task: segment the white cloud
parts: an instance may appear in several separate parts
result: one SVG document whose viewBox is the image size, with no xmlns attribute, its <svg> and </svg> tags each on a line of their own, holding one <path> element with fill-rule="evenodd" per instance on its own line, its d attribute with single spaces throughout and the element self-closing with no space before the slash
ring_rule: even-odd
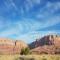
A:
<svg viewBox="0 0 60 60">
<path fill-rule="evenodd" d="M 9 21 L 5 21 L 5 22 L 2 21 L 4 23 L 0 25 L 3 25 L 3 28 L 5 27 L 6 29 L 4 31 L 0 32 L 1 35 L 3 34 L 4 36 L 5 34 L 9 35 L 9 34 L 17 34 L 18 32 L 20 34 L 26 33 L 31 31 L 39 30 L 39 29 L 46 28 L 46 27 L 49 27 L 58 24 L 60 22 L 60 16 L 54 16 L 54 17 L 50 17 L 50 18 L 45 19 L 45 21 L 42 22 L 40 22 L 36 20 L 32 20 L 32 19 L 22 19 L 22 20 L 19 20 L 18 21 L 13 23 L 9 20 Z M 48 19 L 49 19 L 49 20 Z M 8 23 L 9 22 L 9 23 Z M 4 24 L 5 23 L 5 24 Z"/>
<path fill-rule="evenodd" d="M 46 7 L 48 10 L 49 11 L 52 13 L 53 13 L 60 9 L 60 2 L 48 2 L 46 6 Z"/>
<path fill-rule="evenodd" d="M 19 10 L 16 5 L 13 1 L 14 0 L 8 0 L 4 1 L 5 6 L 9 9 L 9 10 L 13 8 L 17 11 Z"/>
<path fill-rule="evenodd" d="M 30 9 L 31 9 L 36 5 L 40 4 L 41 0 L 27 0 L 24 2 L 24 6 L 27 13 Z"/>
<path fill-rule="evenodd" d="M 46 22 L 47 22 L 45 25 L 45 27 L 47 27 L 55 25 L 59 23 L 60 23 L 60 16 L 53 16 L 48 18 L 47 18 Z"/>
<path fill-rule="evenodd" d="M 45 18 L 50 16 L 55 15 L 55 14 L 60 8 L 60 2 L 48 2 L 43 6 L 45 7 L 40 8 L 40 12 L 39 10 L 37 14 L 36 15 L 37 20 L 38 19 L 42 18 L 43 19 L 44 18 L 45 20 Z"/>
<path fill-rule="evenodd" d="M 44 15 L 40 15 L 38 16 L 37 14 L 38 18 L 41 18 L 43 17 L 43 20 L 38 23 L 37 25 L 41 27 L 39 27 L 40 29 L 52 26 L 57 24 L 60 23 L 60 15 L 51 16 L 45 17 Z M 41 17 L 39 17 L 39 16 L 40 16 Z M 38 19 L 37 18 L 37 20 L 38 20 Z"/>
<path fill-rule="evenodd" d="M 13 1 L 14 0 L 9 0 L 11 5 L 15 8 L 16 12 L 18 9 L 16 5 Z"/>
<path fill-rule="evenodd" d="M 38 14 L 37 12 L 36 17 L 40 19 L 41 18 L 43 18 L 43 21 L 38 21 L 37 19 L 35 20 L 28 18 L 24 18 L 21 20 L 19 20 L 15 22 L 10 21 L 9 19 L 5 19 L 4 17 L 0 17 L 0 30 L 3 28 L 5 30 L 0 31 L 0 36 L 1 37 L 7 37 L 11 36 L 12 37 L 15 33 L 16 37 L 14 38 L 18 39 L 21 39 L 26 41 L 27 39 L 27 43 L 29 41 L 35 40 L 35 39 L 40 37 L 41 36 L 45 35 L 45 34 L 60 33 L 59 31 L 36 31 L 41 29 L 44 28 L 49 27 L 57 24 L 60 23 L 60 16 L 59 15 L 57 16 L 52 14 L 54 13 L 58 10 L 60 9 L 60 2 L 55 2 L 51 3 L 53 2 L 48 2 L 42 9 L 41 7 L 39 12 L 38 10 Z M 14 0 L 6 0 L 5 3 L 5 5 L 9 10 L 7 10 L 6 8 L 7 11 L 11 10 L 11 9 L 14 9 L 11 11 L 13 11 L 13 13 L 11 14 L 15 15 L 14 10 L 15 9 L 17 11 L 22 14 L 20 15 L 24 15 L 26 13 L 24 12 L 29 12 L 30 9 L 34 8 L 34 6 L 41 3 L 41 0 L 26 0 L 24 3 L 24 5 L 21 5 L 18 9 L 17 5 L 12 1 Z M 33 10 L 32 12 L 34 12 Z"/>
<path fill-rule="evenodd" d="M 40 38 L 46 35 L 50 35 L 48 34 L 52 35 L 50 34 L 56 34 L 60 33 L 59 31 L 34 31 L 27 33 L 23 35 L 17 35 L 16 39 L 20 39 L 28 43 L 35 41 L 35 40 Z"/>
<path fill-rule="evenodd" d="M 59 31 L 35 31 L 37 30 L 45 27 L 54 26 L 52 25 L 56 24 L 60 22 L 59 18 L 60 19 L 59 17 L 53 17 L 52 19 L 48 20 L 47 21 L 42 23 L 38 21 L 33 20 L 23 19 L 13 23 L 11 21 L 9 25 L 9 23 L 6 23 L 8 24 L 8 28 L 7 25 L 6 25 L 7 29 L 6 27 L 6 30 L 0 32 L 0 37 L 10 37 L 8 36 L 15 38 L 15 39 L 19 39 L 23 40 L 27 42 L 31 42 L 37 38 L 39 38 L 45 35 L 55 33 L 60 33 Z M 13 37 L 14 33 L 16 36 L 17 37 Z M 56 22 L 56 20 L 57 20 L 57 21 Z"/>
</svg>

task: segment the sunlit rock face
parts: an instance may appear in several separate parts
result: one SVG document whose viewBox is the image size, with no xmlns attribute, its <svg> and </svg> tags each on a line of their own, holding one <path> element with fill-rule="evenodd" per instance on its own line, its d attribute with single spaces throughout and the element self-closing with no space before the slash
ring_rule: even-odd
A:
<svg viewBox="0 0 60 60">
<path fill-rule="evenodd" d="M 39 39 L 35 39 L 37 40 L 35 41 L 30 44 L 29 43 L 30 48 L 35 48 L 39 46 L 49 45 L 53 45 L 60 46 L 60 36 L 56 35 L 49 35 L 45 36 Z"/>
<path fill-rule="evenodd" d="M 42 54 L 40 53 L 51 54 L 58 54 L 56 53 L 60 54 L 60 36 L 56 35 L 48 35 L 46 36 L 45 36 L 40 39 L 38 39 L 34 42 L 33 42 L 29 45 L 32 50 L 30 50 L 34 53 L 37 53 Z"/>
<path fill-rule="evenodd" d="M 4 38 L 0 38 L 0 54 L 20 54 L 22 48 L 26 48 L 27 46 L 27 44 L 22 41 L 14 40 Z"/>
</svg>

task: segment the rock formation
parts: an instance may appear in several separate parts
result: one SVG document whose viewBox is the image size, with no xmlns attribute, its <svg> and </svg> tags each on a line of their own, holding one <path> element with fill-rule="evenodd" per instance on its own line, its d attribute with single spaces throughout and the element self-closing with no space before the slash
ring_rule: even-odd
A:
<svg viewBox="0 0 60 60">
<path fill-rule="evenodd" d="M 60 55 L 60 36 L 56 35 L 48 35 L 41 38 L 42 39 L 37 39 L 36 41 L 31 43 L 29 46 L 32 50 L 30 50 L 34 53 L 37 53 L 42 54 L 40 53 L 51 54 L 55 54 L 59 53 Z"/>
<path fill-rule="evenodd" d="M 27 43 L 26 45 L 23 41 L 18 40 L 20 41 L 16 40 L 13 40 L 4 38 L 0 38 L 0 54 L 20 54 L 22 48 L 23 48 L 27 47 Z"/>
</svg>

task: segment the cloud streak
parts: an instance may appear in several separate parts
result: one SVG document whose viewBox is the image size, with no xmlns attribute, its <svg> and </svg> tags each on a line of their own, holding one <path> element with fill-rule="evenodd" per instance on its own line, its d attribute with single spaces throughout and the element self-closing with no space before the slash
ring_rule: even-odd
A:
<svg viewBox="0 0 60 60">
<path fill-rule="evenodd" d="M 58 33 L 59 31 L 58 32 L 54 30 L 52 31 L 51 29 L 50 31 L 37 31 L 43 28 L 52 26 L 60 22 L 60 20 L 59 20 L 60 18 L 58 16 L 57 17 L 55 16 L 55 17 L 50 19 L 49 21 L 46 21 L 46 22 L 39 22 L 39 21 L 33 20 L 31 19 L 31 20 L 26 19 L 25 18 L 19 21 L 19 20 L 16 22 L 13 23 L 10 21 L 10 24 L 8 23 L 9 21 L 7 22 L 7 25 L 3 26 L 7 28 L 0 32 L 0 37 L 9 37 L 10 36 L 11 39 L 12 37 L 16 39 L 21 39 L 25 41 L 25 40 L 28 40 L 27 42 L 31 39 L 30 43 L 32 40 L 35 40 L 36 38 L 39 38 L 42 35 L 44 36 L 45 34 L 50 34 L 50 33 Z M 56 21 L 56 20 L 58 20 Z M 55 19 L 54 19 L 55 18 Z M 54 19 L 54 20 L 53 19 Z M 7 26 L 8 25 L 8 26 Z"/>
<path fill-rule="evenodd" d="M 60 2 L 56 2 L 46 1 L 45 2 L 42 0 L 22 0 L 24 1 L 19 0 L 15 1 L 17 0 L 7 0 L 2 2 L 4 2 L 4 3 L 0 5 L 0 37 L 8 37 L 17 39 L 21 39 L 27 42 L 30 41 L 30 42 L 36 39 L 36 38 L 40 38 L 40 36 L 44 36 L 46 34 L 54 33 L 58 34 L 59 33 L 60 34 L 59 30 L 56 28 L 60 28 L 59 27 L 55 28 L 58 30 L 54 30 L 54 26 L 52 31 L 51 27 L 56 25 L 56 24 L 60 23 Z M 50 28 L 50 30 L 40 31 L 43 29 L 47 28 L 47 30 L 49 26 Z M 2 7 L 4 8 L 1 8 Z"/>
</svg>

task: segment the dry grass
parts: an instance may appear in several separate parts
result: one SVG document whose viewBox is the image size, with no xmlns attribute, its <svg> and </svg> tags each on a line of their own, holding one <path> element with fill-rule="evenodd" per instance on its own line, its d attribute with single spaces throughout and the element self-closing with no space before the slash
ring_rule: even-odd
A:
<svg viewBox="0 0 60 60">
<path fill-rule="evenodd" d="M 23 54 L 23 56 L 17 55 L 0 55 L 0 60 L 60 60 L 60 55 L 28 55 L 24 56 Z"/>
<path fill-rule="evenodd" d="M 19 55 L 0 55 L 0 60 L 17 60 L 15 59 L 19 58 Z"/>
</svg>

